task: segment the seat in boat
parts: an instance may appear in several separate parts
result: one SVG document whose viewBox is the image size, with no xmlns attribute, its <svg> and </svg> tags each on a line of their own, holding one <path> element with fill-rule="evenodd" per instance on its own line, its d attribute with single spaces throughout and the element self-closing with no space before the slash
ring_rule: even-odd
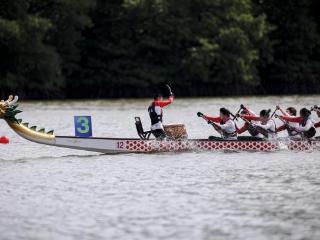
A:
<svg viewBox="0 0 320 240">
<path fill-rule="evenodd" d="M 140 138 L 144 140 L 148 140 L 150 138 L 151 132 L 152 131 L 144 131 L 142 123 L 140 117 L 135 117 L 135 123 L 137 131 L 138 134 Z"/>
</svg>

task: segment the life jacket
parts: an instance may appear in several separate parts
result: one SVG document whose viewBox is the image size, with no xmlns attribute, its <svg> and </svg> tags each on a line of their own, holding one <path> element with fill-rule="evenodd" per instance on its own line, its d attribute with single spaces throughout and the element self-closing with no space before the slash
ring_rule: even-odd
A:
<svg viewBox="0 0 320 240">
<path fill-rule="evenodd" d="M 311 138 L 315 136 L 316 132 L 316 130 L 314 126 L 312 126 L 309 130 L 302 133 L 302 136 L 306 138 Z M 310 118 L 304 118 L 302 122 L 299 124 L 303 127 L 307 125 L 306 124 L 309 119 Z"/>
<path fill-rule="evenodd" d="M 295 130 L 289 127 L 286 128 L 286 129 L 288 133 L 288 136 L 293 137 L 299 135 L 299 133 Z M 295 127 L 291 125 L 293 124 L 298 124 L 296 123 L 288 123 L 289 126 L 293 127 Z"/>
<path fill-rule="evenodd" d="M 290 137 L 298 135 L 298 131 L 297 133 L 295 130 L 288 128 L 287 127 L 288 136 L 290 136 Z"/>
<path fill-rule="evenodd" d="M 251 136 L 257 136 L 259 133 L 256 128 L 255 128 L 251 125 L 248 126 L 248 131 Z"/>
<path fill-rule="evenodd" d="M 151 125 L 157 124 L 158 122 L 162 122 L 163 118 L 163 112 L 161 108 L 161 113 L 159 114 L 157 113 L 155 108 L 156 108 L 155 104 L 153 103 L 149 106 L 148 110 L 151 122 Z M 157 106 L 158 107 L 160 108 L 161 107 Z"/>
</svg>

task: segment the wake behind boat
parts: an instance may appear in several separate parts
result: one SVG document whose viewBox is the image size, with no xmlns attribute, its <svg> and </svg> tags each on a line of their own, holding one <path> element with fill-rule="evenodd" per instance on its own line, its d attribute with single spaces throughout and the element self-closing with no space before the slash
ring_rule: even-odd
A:
<svg viewBox="0 0 320 240">
<path fill-rule="evenodd" d="M 111 154 L 126 153 L 146 153 L 169 152 L 202 151 L 217 151 L 221 150 L 244 151 L 257 151 L 270 152 L 279 150 L 285 146 L 288 150 L 299 151 L 312 150 L 320 145 L 318 140 L 302 141 L 283 140 L 269 141 L 241 141 L 235 140 L 225 141 L 202 139 L 187 139 L 184 125 L 169 125 L 165 126 L 166 133 L 173 137 L 169 140 L 163 140 L 149 139 L 150 135 L 150 131 L 144 132 L 140 118 L 136 117 L 136 127 L 140 138 L 108 138 L 90 137 L 86 138 L 82 137 L 66 136 L 55 136 L 53 131 L 45 132 L 45 129 L 37 130 L 35 126 L 29 127 L 29 123 L 25 123 L 20 119 L 16 119 L 16 115 L 21 112 L 18 108 L 17 103 L 10 100 L 0 102 L 0 118 L 5 120 L 12 130 L 22 137 L 32 142 L 59 147 Z"/>
</svg>

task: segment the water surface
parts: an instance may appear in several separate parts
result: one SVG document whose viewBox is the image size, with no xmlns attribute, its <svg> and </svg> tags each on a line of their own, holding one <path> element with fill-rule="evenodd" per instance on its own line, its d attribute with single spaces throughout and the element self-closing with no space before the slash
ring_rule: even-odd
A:
<svg viewBox="0 0 320 240">
<path fill-rule="evenodd" d="M 0 135 L 8 135 L 12 141 L 8 146 L 0 145 L 0 239 L 255 239 L 320 239 L 320 152 L 297 153 L 284 150 L 274 153 L 255 153 L 193 152 L 185 153 L 107 155 L 45 146 L 29 142 L 17 136 L 1 120 Z M 133 117 L 140 116 L 147 129 L 149 122 L 146 110 L 149 100 L 119 100 L 115 101 L 34 102 L 23 102 L 19 105 L 24 111 L 20 116 L 32 125 L 54 129 L 57 135 L 73 135 L 73 115 L 92 115 L 95 136 L 121 137 L 136 136 Z M 257 112 L 261 109 L 271 107 L 280 103 L 285 107 L 291 105 L 308 107 L 320 102 L 320 96 L 296 97 L 189 99 L 180 99 L 165 110 L 165 122 L 170 123 L 185 123 L 190 137 L 202 138 L 215 133 L 212 128 L 196 116 L 197 111 L 215 114 L 222 105 L 236 111 L 240 103 L 247 104 Z"/>
</svg>

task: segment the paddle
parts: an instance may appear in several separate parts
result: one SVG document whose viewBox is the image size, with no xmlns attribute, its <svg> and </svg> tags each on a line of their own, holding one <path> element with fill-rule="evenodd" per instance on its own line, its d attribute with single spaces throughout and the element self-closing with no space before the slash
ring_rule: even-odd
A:
<svg viewBox="0 0 320 240">
<path fill-rule="evenodd" d="M 289 131 L 295 131 L 297 130 L 293 127 L 289 125 L 288 121 L 285 120 L 280 116 L 276 114 L 275 117 L 277 118 L 284 123 L 284 124 Z"/>
<path fill-rule="evenodd" d="M 277 114 L 275 114 L 276 119 L 277 118 L 284 123 L 286 127 L 291 129 L 292 131 L 293 129 L 290 125 L 289 127 L 288 121 L 285 121 L 282 117 Z"/>
<path fill-rule="evenodd" d="M 241 115 L 237 114 L 238 118 L 239 116 L 243 121 L 249 125 L 249 128 L 251 128 L 251 130 L 255 132 L 260 133 L 266 137 L 268 137 L 269 133 L 269 132 L 261 127 L 253 125 L 252 122 L 251 122 L 243 117 Z M 241 104 L 241 108 L 245 109 L 246 108 L 242 105 Z M 233 117 L 235 116 L 231 113 L 231 114 Z"/>
<path fill-rule="evenodd" d="M 237 115 L 239 114 L 242 109 L 242 106 L 241 108 L 242 105 L 242 103 L 240 107 L 239 110 L 235 113 L 237 114 L 232 114 L 230 111 L 230 115 L 234 118 L 231 120 L 237 120 L 238 121 Z"/>
<path fill-rule="evenodd" d="M 173 93 L 170 86 L 167 84 L 166 83 L 166 87 L 167 87 L 169 91 L 169 95 L 172 96 L 173 96 Z"/>
<path fill-rule="evenodd" d="M 241 103 L 240 108 L 246 111 L 248 115 L 249 114 L 254 114 L 242 104 Z"/>
<path fill-rule="evenodd" d="M 270 119 L 273 118 L 273 117 L 278 109 L 277 106 L 274 111 L 270 117 Z"/>
</svg>

